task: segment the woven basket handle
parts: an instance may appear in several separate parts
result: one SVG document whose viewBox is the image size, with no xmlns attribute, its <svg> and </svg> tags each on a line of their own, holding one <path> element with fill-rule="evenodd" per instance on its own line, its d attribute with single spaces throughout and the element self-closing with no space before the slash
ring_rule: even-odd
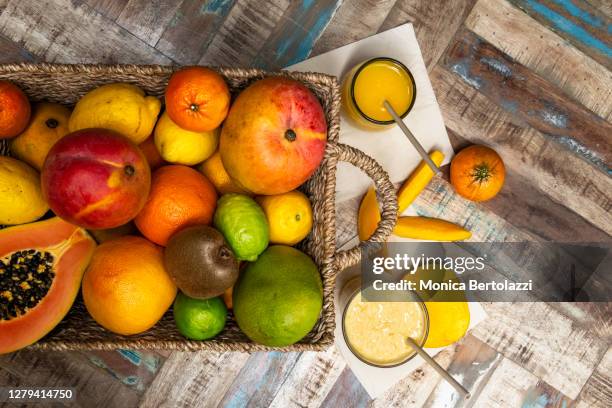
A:
<svg viewBox="0 0 612 408">
<path fill-rule="evenodd" d="M 385 242 L 392 231 L 397 221 L 398 205 L 396 193 L 395 189 L 387 173 L 379 163 L 361 151 L 345 144 L 338 144 L 338 160 L 350 163 L 366 173 L 374 182 L 379 201 L 382 205 L 381 219 L 376 229 L 373 234 L 368 240 L 360 242 L 357 246 L 347 250 L 338 251 L 335 256 L 336 264 L 340 270 L 358 263 L 361 259 L 361 251 L 363 247 L 369 243 L 374 243 Z"/>
</svg>

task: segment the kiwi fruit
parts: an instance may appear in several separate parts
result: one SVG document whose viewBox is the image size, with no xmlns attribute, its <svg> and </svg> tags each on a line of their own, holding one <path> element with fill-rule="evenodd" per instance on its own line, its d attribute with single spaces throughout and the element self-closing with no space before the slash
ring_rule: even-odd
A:
<svg viewBox="0 0 612 408">
<path fill-rule="evenodd" d="M 239 275 L 239 262 L 231 249 L 220 232 L 210 226 L 201 225 L 184 228 L 169 239 L 164 252 L 164 261 L 166 269 L 178 288 L 189 297 L 201 299 L 206 299 L 222 295 L 227 289 L 233 286 Z"/>
</svg>

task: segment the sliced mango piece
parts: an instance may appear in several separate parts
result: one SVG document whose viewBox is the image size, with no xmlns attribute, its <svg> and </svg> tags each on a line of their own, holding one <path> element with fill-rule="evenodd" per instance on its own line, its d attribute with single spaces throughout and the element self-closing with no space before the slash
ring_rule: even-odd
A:
<svg viewBox="0 0 612 408">
<path fill-rule="evenodd" d="M 404 217 L 400 217 L 393 231 L 395 235 L 406 238 L 439 241 L 457 241 L 471 238 L 471 232 L 457 225 L 447 221 L 439 219 L 414 216 L 408 216 Z"/>
<path fill-rule="evenodd" d="M 398 191 L 398 213 L 402 214 L 410 205 L 428 184 L 434 176 L 434 173 L 425 161 L 421 161 L 417 167 L 406 180 Z M 433 150 L 429 155 L 432 161 L 438 166 L 440 166 L 444 158 L 444 154 L 437 150 Z"/>
<path fill-rule="evenodd" d="M 358 232 L 360 240 L 365 241 L 371 237 L 381 219 L 380 211 L 377 200 L 375 187 L 370 187 L 361 202 L 358 215 Z"/>
</svg>

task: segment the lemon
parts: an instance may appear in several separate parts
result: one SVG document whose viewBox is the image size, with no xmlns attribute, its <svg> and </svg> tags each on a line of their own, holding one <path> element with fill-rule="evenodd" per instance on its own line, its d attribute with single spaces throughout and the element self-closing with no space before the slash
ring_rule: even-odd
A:
<svg viewBox="0 0 612 408">
<path fill-rule="evenodd" d="M 163 159 L 171 163 L 176 163 L 191 166 L 202 162 L 211 156 L 215 151 L 217 147 L 219 138 L 219 129 L 215 129 L 211 131 L 197 132 L 186 130 L 180 127 L 172 121 L 165 111 L 159 120 L 155 129 L 154 136 L 155 144 Z"/>
<path fill-rule="evenodd" d="M 451 291 L 439 290 L 425 301 L 425 305 L 428 312 L 430 322 L 428 336 L 424 345 L 426 348 L 433 348 L 444 347 L 454 343 L 462 338 L 468 330 L 470 321 L 470 313 L 468 304 L 464 293 Z M 448 281 L 460 282 L 454 271 L 450 269 L 445 269 L 441 282 L 450 282 Z M 439 272 L 433 275 L 434 279 L 439 279 Z M 452 301 L 443 301 L 445 300 L 454 300 Z"/>
<path fill-rule="evenodd" d="M 306 195 L 296 190 L 285 193 L 274 195 L 257 197 L 257 201 L 263 209 L 268 220 L 270 233 L 270 243 L 279 244 L 293 245 L 304 239 L 309 233 L 312 227 L 313 219 L 312 210 L 310 202 Z"/>
<path fill-rule="evenodd" d="M 218 150 L 216 152 L 202 163 L 198 168 L 213 184 L 219 193 L 222 194 L 233 193 L 248 194 L 248 192 L 239 186 L 237 184 L 229 175 L 226 171 L 224 167 Z"/>
<path fill-rule="evenodd" d="M 69 128 L 71 132 L 87 128 L 102 128 L 114 130 L 125 136 L 136 144 L 143 142 L 152 132 L 161 108 L 161 103 L 158 98 L 151 96 L 145 96 L 144 91 L 134 85 L 125 83 L 116 83 L 101 86 L 89 92 L 78 101 L 69 120 Z"/>
<path fill-rule="evenodd" d="M 39 218 L 47 212 L 48 208 L 42 194 L 39 174 L 36 170 L 24 163 L 10 157 L 0 156 L 0 224 L 11 225 L 31 222 Z"/>
</svg>

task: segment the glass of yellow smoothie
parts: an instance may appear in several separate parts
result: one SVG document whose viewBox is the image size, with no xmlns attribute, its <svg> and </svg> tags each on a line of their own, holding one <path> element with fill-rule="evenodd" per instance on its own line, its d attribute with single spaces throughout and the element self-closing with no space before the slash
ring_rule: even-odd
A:
<svg viewBox="0 0 612 408">
<path fill-rule="evenodd" d="M 426 342 L 429 326 L 429 321 L 426 307 L 415 292 L 406 292 L 406 301 L 394 301 L 390 302 L 368 301 L 362 295 L 360 279 L 357 279 L 357 286 L 355 280 L 349 282 L 342 290 L 345 294 L 343 299 L 346 303 L 342 317 L 342 328 L 345 340 L 349 348 L 354 355 L 366 364 L 378 367 L 393 367 L 403 364 L 411 359 L 416 353 L 406 340 L 410 336 L 420 347 Z"/>
<path fill-rule="evenodd" d="M 350 119 L 358 125 L 365 128 L 376 130 L 380 130 L 395 124 L 394 120 L 384 107 L 383 103 L 386 99 L 402 119 L 409 113 L 413 106 L 416 98 L 416 88 L 413 76 L 406 66 L 397 60 L 386 57 L 378 57 L 366 61 L 352 68 L 344 77 L 342 88 L 342 101 L 345 112 Z"/>
</svg>

